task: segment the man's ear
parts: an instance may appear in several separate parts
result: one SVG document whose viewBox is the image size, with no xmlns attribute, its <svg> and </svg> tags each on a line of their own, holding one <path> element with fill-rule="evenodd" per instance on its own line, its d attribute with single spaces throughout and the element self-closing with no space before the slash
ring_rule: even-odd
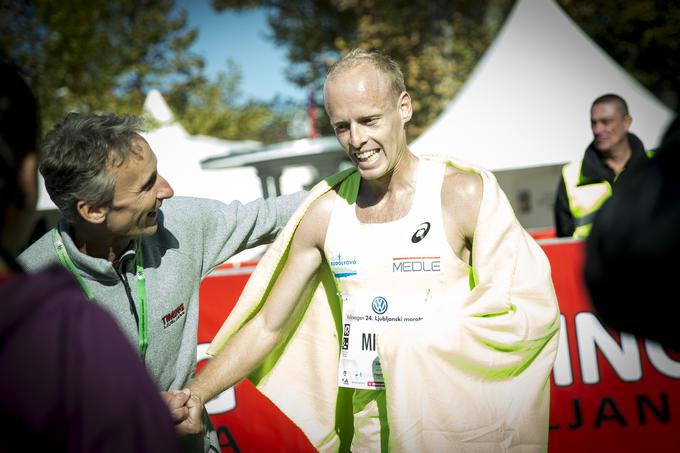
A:
<svg viewBox="0 0 680 453">
<path fill-rule="evenodd" d="M 412 114 L 412 107 L 411 98 L 408 92 L 405 91 L 400 94 L 399 100 L 399 110 L 402 120 L 404 124 L 411 120 Z"/>
<path fill-rule="evenodd" d="M 79 200 L 76 205 L 76 209 L 79 215 L 86 221 L 90 223 L 96 224 L 100 224 L 104 222 L 108 213 L 109 209 L 105 204 L 96 204 L 90 201 Z"/>
</svg>

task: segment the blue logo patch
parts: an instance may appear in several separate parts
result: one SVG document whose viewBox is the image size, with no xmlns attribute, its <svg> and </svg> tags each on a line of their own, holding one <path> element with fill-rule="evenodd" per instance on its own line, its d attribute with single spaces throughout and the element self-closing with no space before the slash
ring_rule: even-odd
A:
<svg viewBox="0 0 680 453">
<path fill-rule="evenodd" d="M 388 304 L 385 298 L 379 296 L 375 298 L 374 298 L 372 302 L 372 307 L 373 311 L 377 314 L 383 314 L 387 311 L 388 305 Z"/>
<path fill-rule="evenodd" d="M 330 265 L 334 275 L 336 278 L 340 279 L 357 275 L 357 261 L 355 258 L 339 255 L 331 257 L 330 261 Z"/>
</svg>

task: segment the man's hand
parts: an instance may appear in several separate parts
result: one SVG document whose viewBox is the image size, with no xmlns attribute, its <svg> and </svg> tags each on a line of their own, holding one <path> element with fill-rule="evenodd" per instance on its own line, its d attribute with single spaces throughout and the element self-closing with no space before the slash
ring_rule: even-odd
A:
<svg viewBox="0 0 680 453">
<path fill-rule="evenodd" d="M 203 410 L 204 404 L 197 395 L 192 395 L 189 389 L 183 389 L 181 392 L 188 396 L 185 407 L 188 411 L 188 416 L 176 425 L 178 431 L 181 435 L 200 434 L 204 431 L 203 420 Z"/>
<path fill-rule="evenodd" d="M 179 424 L 189 417 L 189 409 L 186 405 L 190 397 L 190 393 L 183 391 L 174 391 L 166 392 L 161 392 L 161 397 L 165 403 L 169 410 L 174 423 Z"/>
</svg>

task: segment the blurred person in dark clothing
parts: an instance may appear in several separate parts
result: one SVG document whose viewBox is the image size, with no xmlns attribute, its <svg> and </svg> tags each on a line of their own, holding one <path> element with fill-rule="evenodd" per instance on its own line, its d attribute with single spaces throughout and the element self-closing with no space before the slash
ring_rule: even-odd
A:
<svg viewBox="0 0 680 453">
<path fill-rule="evenodd" d="M 598 212 L 586 245 L 585 277 L 593 304 L 601 318 L 614 328 L 652 339 L 680 352 L 680 337 L 677 326 L 679 307 L 678 297 L 673 285 L 680 278 L 680 239 L 680 178 L 676 173 L 680 165 L 680 117 L 676 116 L 675 120 L 667 130 L 660 146 L 652 159 L 644 161 L 636 172 L 617 186 L 617 190 Z"/>
<path fill-rule="evenodd" d="M 591 107 L 590 117 L 593 140 L 586 149 L 582 159 L 564 165 L 557 192 L 554 208 L 554 217 L 557 237 L 565 237 L 584 238 L 588 236 L 596 212 L 618 187 L 619 183 L 637 172 L 640 167 L 649 159 L 641 141 L 629 131 L 632 121 L 625 100 L 616 94 L 606 94 L 595 99 Z"/>
<path fill-rule="evenodd" d="M 92 302 L 85 299 L 76 280 L 60 266 L 54 266 L 34 274 L 26 274 L 14 259 L 32 232 L 37 196 L 37 154 L 38 122 L 36 101 L 27 85 L 12 66 L 0 62 L 0 229 L 0 303 L 4 312 L 0 322 L 0 387 L 4 394 L 0 401 L 0 451 L 137 452 L 179 452 L 181 446 L 169 411 L 139 358 L 108 313 Z M 176 401 L 169 397 L 168 403 L 178 418 L 185 417 L 180 395 Z"/>
</svg>

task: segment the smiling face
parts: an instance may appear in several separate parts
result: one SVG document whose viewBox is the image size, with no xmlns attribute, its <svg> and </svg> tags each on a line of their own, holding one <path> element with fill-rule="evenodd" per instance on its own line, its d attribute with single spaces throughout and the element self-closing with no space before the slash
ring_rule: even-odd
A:
<svg viewBox="0 0 680 453">
<path fill-rule="evenodd" d="M 387 77 L 368 63 L 363 63 L 355 67 L 336 73 L 327 80 L 324 89 L 325 107 L 338 140 L 344 151 L 357 167 L 362 177 L 367 180 L 375 180 L 392 173 L 406 151 L 406 137 L 404 126 L 410 120 L 412 111 L 410 96 L 405 92 L 395 95 Z"/>
<path fill-rule="evenodd" d="M 107 210 L 105 221 L 107 229 L 117 239 L 130 240 L 143 236 L 149 236 L 155 233 L 157 229 L 157 212 L 161 205 L 163 200 L 171 197 L 175 194 L 167 181 L 157 173 L 157 158 L 146 141 L 140 135 L 133 139 L 131 146 L 133 150 L 121 165 L 110 167 L 109 171 L 115 180 L 115 184 L 113 200 Z"/>
<path fill-rule="evenodd" d="M 610 152 L 620 147 L 625 143 L 631 122 L 631 117 L 623 112 L 614 102 L 603 102 L 592 105 L 591 112 L 591 126 L 595 148 L 601 152 Z"/>
</svg>

